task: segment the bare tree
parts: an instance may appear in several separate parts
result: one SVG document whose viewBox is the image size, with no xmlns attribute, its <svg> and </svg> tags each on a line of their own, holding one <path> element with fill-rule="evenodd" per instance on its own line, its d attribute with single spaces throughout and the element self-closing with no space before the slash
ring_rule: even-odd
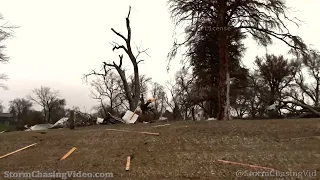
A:
<svg viewBox="0 0 320 180">
<path fill-rule="evenodd" d="M 256 64 L 258 69 L 257 70 L 259 74 L 262 78 L 264 82 L 268 85 L 270 91 L 269 100 L 270 100 L 269 105 L 274 104 L 277 98 L 278 99 L 282 99 L 284 98 L 283 91 L 291 85 L 294 80 L 295 77 L 297 72 L 299 71 L 300 67 L 299 63 L 296 61 L 290 61 L 286 59 L 282 56 L 268 55 L 265 56 L 267 57 L 263 59 L 258 57 L 257 57 L 255 61 Z"/>
<path fill-rule="evenodd" d="M 15 112 L 15 117 L 17 117 L 18 125 L 24 125 L 22 123 L 23 118 L 25 118 L 30 110 L 31 110 L 32 104 L 32 102 L 26 99 L 22 98 L 18 98 L 9 102 L 9 106 L 10 112 Z"/>
<path fill-rule="evenodd" d="M 13 30 L 17 28 L 17 26 L 10 25 L 9 22 L 4 22 L 3 24 L 4 18 L 1 13 L 0 16 L 0 21 L 2 25 L 0 25 L 0 62 L 7 62 L 9 61 L 9 57 L 4 53 L 4 49 L 7 47 L 3 44 L 4 41 L 13 36 Z"/>
<path fill-rule="evenodd" d="M 48 123 L 52 122 L 51 121 L 52 110 L 56 107 L 65 104 L 65 100 L 59 98 L 60 96 L 58 91 L 54 91 L 50 89 L 52 88 L 41 86 L 41 88 L 39 89 L 35 89 L 31 92 L 33 92 L 33 95 L 29 95 L 28 98 L 29 99 L 33 101 L 42 107 L 45 117 L 45 121 Z"/>
<path fill-rule="evenodd" d="M 8 80 L 8 76 L 7 75 L 2 73 L 1 75 L 0 73 L 0 80 L 4 81 Z M 5 90 L 9 89 L 8 88 L 4 83 L 0 83 L 0 88 L 1 88 Z"/>
<path fill-rule="evenodd" d="M 138 64 L 144 61 L 145 60 L 138 60 L 139 56 L 143 53 L 147 53 L 146 52 L 147 49 L 143 50 L 140 50 L 140 48 L 137 48 L 138 52 L 137 55 L 134 55 L 131 45 L 131 39 L 132 37 L 129 16 L 130 18 L 131 7 L 130 5 L 128 14 L 126 18 L 127 36 L 127 37 L 123 36 L 123 35 L 112 28 L 111 29 L 114 33 L 122 39 L 124 40 L 125 44 L 126 45 L 119 45 L 118 43 L 114 42 L 113 43 L 113 50 L 115 50 L 122 49 L 128 56 L 133 66 L 134 72 L 134 88 L 130 94 L 130 91 L 129 86 L 126 78 L 124 70 L 121 68 L 122 64 L 123 55 L 119 56 L 120 58 L 120 63 L 118 66 L 113 60 L 113 64 L 104 62 L 104 65 L 115 68 L 119 74 L 123 82 L 124 88 L 127 98 L 129 102 L 130 110 L 134 110 L 136 107 L 139 101 L 141 92 L 140 84 L 140 80 Z"/>
<path fill-rule="evenodd" d="M 18 27 L 10 25 L 8 22 L 2 23 L 4 20 L 4 19 L 1 13 L 0 15 L 0 21 L 2 25 L 0 25 L 0 61 L 1 63 L 5 63 L 9 62 L 9 58 L 4 52 L 6 46 L 4 43 L 4 41 L 13 36 L 13 30 Z M 0 80 L 8 80 L 8 78 L 6 74 L 0 74 Z M 1 83 L 0 84 L 0 88 L 5 89 L 6 91 L 7 87 L 5 84 Z"/>
<path fill-rule="evenodd" d="M 307 75 L 301 71 L 300 70 L 296 79 L 296 83 L 301 92 L 300 97 L 300 99 L 296 98 L 293 98 L 296 100 L 301 102 L 299 103 L 307 104 L 305 101 L 305 97 L 311 99 L 312 103 L 311 106 L 312 106 L 316 107 L 320 105 L 320 76 L 320 52 L 317 50 L 310 50 L 310 56 L 309 58 L 305 58 L 303 62 L 304 66 L 303 66 L 306 71 L 307 71 L 308 75 Z M 311 83 L 307 83 L 306 81 L 307 80 Z"/>
<path fill-rule="evenodd" d="M 99 100 L 99 101 L 104 113 L 104 116 L 107 117 L 108 115 L 106 104 L 104 101 L 107 100 L 111 115 L 117 108 L 123 104 L 124 100 L 124 95 L 121 90 L 121 80 L 119 76 L 112 71 L 111 70 L 106 72 L 106 74 L 100 75 L 95 75 L 96 79 L 90 82 L 87 81 L 90 85 L 92 88 L 92 97 L 95 99 Z"/>
<path fill-rule="evenodd" d="M 197 99 L 195 96 L 195 92 L 196 94 L 194 87 L 195 89 L 194 83 L 195 77 L 190 71 L 189 67 L 186 68 L 185 66 L 179 71 L 178 71 L 175 78 L 176 78 L 176 83 L 178 87 L 180 90 L 178 94 L 180 96 L 179 101 L 180 99 L 180 106 L 182 110 L 183 108 L 184 114 L 184 118 L 185 120 L 189 118 L 191 114 L 193 120 L 195 120 L 195 107 L 197 103 Z"/>
<path fill-rule="evenodd" d="M 177 120 L 182 118 L 179 101 L 180 95 L 180 90 L 178 86 L 175 82 L 169 81 L 166 83 L 166 87 L 169 92 L 171 97 L 170 96 L 171 100 L 167 95 L 165 102 L 169 109 L 170 108 L 173 114 L 173 120 Z"/>
<path fill-rule="evenodd" d="M 133 111 L 136 108 L 139 101 L 141 92 L 140 81 L 139 70 L 138 65 L 139 63 L 144 61 L 145 60 L 140 60 L 138 59 L 141 54 L 147 54 L 147 49 L 143 50 L 142 51 L 140 47 L 137 47 L 137 53 L 138 54 L 134 55 L 131 45 L 131 36 L 132 36 L 131 32 L 130 21 L 129 19 L 131 10 L 131 5 L 129 8 L 128 16 L 127 14 L 126 21 L 127 35 L 126 37 L 112 28 L 111 29 L 115 34 L 123 40 L 124 40 L 124 45 L 121 45 L 115 42 L 112 43 L 113 47 L 112 51 L 122 49 L 127 55 L 131 61 L 131 63 L 133 67 L 134 72 L 133 79 L 134 84 L 133 89 L 131 89 L 127 78 L 125 70 L 122 65 L 123 65 L 123 55 L 119 55 L 119 64 L 115 63 L 115 60 L 111 63 L 103 62 L 103 73 L 99 73 L 95 71 L 89 74 L 85 75 L 87 77 L 94 74 L 97 75 L 101 75 L 105 77 L 103 78 L 107 78 L 107 73 L 110 69 L 110 67 L 115 69 L 118 73 L 122 82 L 122 88 L 129 105 L 129 109 Z"/>
<path fill-rule="evenodd" d="M 157 98 L 156 99 L 154 107 L 155 115 L 155 119 L 158 119 L 162 114 L 166 108 L 165 102 L 166 100 L 166 94 L 164 86 L 163 86 L 158 83 L 154 82 L 152 85 L 152 88 L 151 93 L 153 98 Z"/>
</svg>

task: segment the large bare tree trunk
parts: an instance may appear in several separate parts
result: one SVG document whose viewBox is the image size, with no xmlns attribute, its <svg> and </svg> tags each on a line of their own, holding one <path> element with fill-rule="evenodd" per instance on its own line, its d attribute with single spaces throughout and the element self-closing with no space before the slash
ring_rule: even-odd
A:
<svg viewBox="0 0 320 180">
<path fill-rule="evenodd" d="M 139 74 L 138 64 L 144 60 L 137 61 L 138 56 L 143 52 L 145 53 L 146 50 L 142 51 L 138 50 L 139 51 L 137 55 L 135 57 L 133 54 L 131 46 L 131 30 L 129 17 L 130 17 L 131 8 L 130 6 L 128 16 L 126 17 L 126 21 L 127 33 L 128 31 L 127 37 L 124 37 L 123 35 L 116 31 L 112 28 L 111 29 L 115 34 L 122 38 L 125 42 L 125 46 L 123 45 L 114 44 L 113 50 L 118 49 L 123 49 L 130 59 L 134 69 L 134 88 L 131 93 L 130 91 L 127 80 L 125 76 L 124 70 L 120 69 L 122 63 L 118 66 L 115 63 L 111 64 L 106 64 L 105 62 L 105 65 L 115 67 L 121 77 L 122 81 L 124 85 L 124 89 L 129 103 L 130 109 L 132 112 L 136 108 L 139 102 L 141 92 Z M 122 61 L 122 57 L 121 60 Z"/>
</svg>

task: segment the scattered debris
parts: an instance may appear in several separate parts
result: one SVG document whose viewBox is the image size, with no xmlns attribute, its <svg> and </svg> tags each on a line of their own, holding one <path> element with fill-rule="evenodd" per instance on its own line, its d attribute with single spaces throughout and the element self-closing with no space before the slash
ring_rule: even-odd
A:
<svg viewBox="0 0 320 180">
<path fill-rule="evenodd" d="M 157 125 L 152 127 L 158 127 L 167 126 L 171 124 L 164 124 L 162 125 Z"/>
<path fill-rule="evenodd" d="M 157 120 L 162 121 L 167 121 L 169 119 L 166 117 L 161 117 Z"/>
<path fill-rule="evenodd" d="M 23 148 L 19 149 L 15 151 L 2 156 L 0 158 L 1 159 L 8 156 L 23 150 L 36 145 L 38 143 L 34 143 L 34 144 L 29 145 Z"/>
<path fill-rule="evenodd" d="M 205 121 L 209 121 L 216 120 L 218 119 L 211 117 L 213 118 L 209 118 Z"/>
<path fill-rule="evenodd" d="M 101 124 L 105 121 L 104 120 L 103 118 L 99 118 L 98 116 L 96 123 L 97 124 Z"/>
<path fill-rule="evenodd" d="M 45 130 L 49 129 L 55 126 L 52 124 L 37 124 L 33 126 L 32 126 L 28 129 L 24 130 L 27 131 L 32 131 Z"/>
<path fill-rule="evenodd" d="M 7 131 L 5 131 L 1 131 L 0 133 L 3 133 Z"/>
<path fill-rule="evenodd" d="M 125 170 L 128 171 L 129 171 L 130 167 L 131 156 L 128 156 L 127 159 L 126 167 Z"/>
<path fill-rule="evenodd" d="M 70 118 L 65 117 L 63 118 L 62 118 L 56 122 L 53 126 L 55 128 L 63 128 L 67 126 L 68 122 L 68 119 Z"/>
<path fill-rule="evenodd" d="M 127 124 L 132 124 L 136 122 L 139 116 L 140 115 L 135 114 L 136 110 L 133 112 L 129 110 L 128 110 L 122 118 L 125 122 Z"/>
<path fill-rule="evenodd" d="M 108 113 L 112 118 L 125 124 L 126 123 L 123 119 L 116 117 L 112 115 L 108 112 Z"/>
<path fill-rule="evenodd" d="M 125 130 L 111 129 L 104 129 L 106 130 L 115 131 L 126 132 L 130 132 L 144 134 L 155 135 L 159 136 L 161 134 L 157 133 L 147 132 L 143 132 L 129 131 Z"/>
<path fill-rule="evenodd" d="M 242 163 L 229 161 L 223 160 L 216 160 L 219 162 L 230 164 L 232 164 L 246 166 L 253 168 L 256 168 L 270 170 L 274 170 L 276 169 L 261 166 L 255 165 L 246 164 Z"/>
<path fill-rule="evenodd" d="M 74 147 L 60 159 L 60 161 L 65 159 L 74 152 L 74 151 L 78 148 Z"/>
</svg>

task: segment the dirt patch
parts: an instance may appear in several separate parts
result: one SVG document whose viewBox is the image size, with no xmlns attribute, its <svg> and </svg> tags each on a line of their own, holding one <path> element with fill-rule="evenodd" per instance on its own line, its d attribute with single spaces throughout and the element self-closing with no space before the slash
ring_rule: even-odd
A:
<svg viewBox="0 0 320 180">
<path fill-rule="evenodd" d="M 254 169 L 237 165 L 224 164 L 216 161 L 220 159 L 264 166 L 283 171 L 290 171 L 317 170 L 320 175 L 320 161 L 319 156 L 320 140 L 316 138 L 306 138 L 298 140 L 281 140 L 300 137 L 320 136 L 320 120 L 314 119 L 301 119 L 299 120 L 250 120 L 223 122 L 214 121 L 208 122 L 176 122 L 164 127 L 152 127 L 159 124 L 110 125 L 81 128 L 73 130 L 63 129 L 35 132 L 12 132 L 0 134 L 0 156 L 36 142 L 38 145 L 4 158 L 0 160 L 0 172 L 3 176 L 4 171 L 25 172 L 38 171 L 45 172 L 52 171 L 61 172 L 72 171 L 113 173 L 114 179 L 211 179 L 236 179 L 236 172 L 240 170 L 248 170 L 253 171 Z M 148 135 L 128 132 L 106 131 L 107 128 L 122 129 L 132 131 L 160 132 L 160 136 Z M 66 160 L 60 161 L 58 160 L 73 147 L 77 147 L 76 151 L 71 154 Z M 134 157 L 131 162 L 130 171 L 125 172 L 126 158 L 131 155 Z M 259 177 L 246 177 L 242 179 L 259 179 Z M 308 176 L 302 179 L 309 179 Z"/>
</svg>

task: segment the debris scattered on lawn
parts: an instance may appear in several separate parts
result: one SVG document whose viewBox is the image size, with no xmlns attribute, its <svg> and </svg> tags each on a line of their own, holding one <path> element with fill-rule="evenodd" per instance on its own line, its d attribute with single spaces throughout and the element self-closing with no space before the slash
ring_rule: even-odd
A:
<svg viewBox="0 0 320 180">
<path fill-rule="evenodd" d="M 126 123 L 123 119 L 116 117 L 112 115 L 108 112 L 108 113 L 112 118 L 125 124 Z"/>
<path fill-rule="evenodd" d="M 171 124 L 164 124 L 162 125 L 157 125 L 152 127 L 158 127 L 167 126 Z"/>
<path fill-rule="evenodd" d="M 169 119 L 166 117 L 161 117 L 157 120 L 162 121 L 167 121 Z"/>
<path fill-rule="evenodd" d="M 261 166 L 255 165 L 246 164 L 242 163 L 229 161 L 223 160 L 216 160 L 219 162 L 230 164 L 232 164 L 246 166 L 253 168 L 256 168 L 270 170 L 274 170 L 276 169 Z"/>
<path fill-rule="evenodd" d="M 132 124 L 136 122 L 139 116 L 140 115 L 135 114 L 136 110 L 133 112 L 129 110 L 128 110 L 122 118 L 125 122 L 127 124 Z"/>
<path fill-rule="evenodd" d="M 25 130 L 26 131 L 34 131 L 45 130 L 59 128 L 63 128 L 67 126 L 68 122 L 68 120 L 69 118 L 64 117 L 66 118 L 62 118 L 59 120 L 54 124 L 37 124 L 33 126 L 32 126 Z M 27 127 L 26 125 L 25 128 Z"/>
<path fill-rule="evenodd" d="M 138 133 L 142 134 L 155 135 L 159 136 L 160 134 L 159 133 L 145 132 L 141 132 L 131 131 L 125 130 L 111 129 L 105 129 L 108 130 L 113 131 L 128 132 Z"/>
<path fill-rule="evenodd" d="M 0 158 L 1 159 L 8 156 L 23 150 L 36 145 L 38 143 L 33 143 L 35 144 L 32 144 L 22 148 L 15 151 L 2 156 Z"/>
<path fill-rule="evenodd" d="M 127 159 L 126 167 L 125 170 L 128 171 L 129 171 L 130 167 L 131 156 L 128 156 Z"/>
<path fill-rule="evenodd" d="M 97 124 L 102 124 L 104 120 L 103 118 L 99 118 L 98 116 L 96 123 Z"/>
<path fill-rule="evenodd" d="M 74 151 L 78 148 L 74 147 L 60 159 L 60 161 L 65 159 L 74 152 Z"/>
<path fill-rule="evenodd" d="M 65 117 L 63 118 L 62 118 L 56 122 L 53 126 L 55 128 L 63 128 L 67 126 L 68 120 L 70 118 Z"/>
<path fill-rule="evenodd" d="M 51 128 L 55 125 L 51 124 L 37 124 L 33 126 L 32 126 L 28 129 L 24 130 L 27 131 L 33 131 L 46 130 Z"/>
</svg>

